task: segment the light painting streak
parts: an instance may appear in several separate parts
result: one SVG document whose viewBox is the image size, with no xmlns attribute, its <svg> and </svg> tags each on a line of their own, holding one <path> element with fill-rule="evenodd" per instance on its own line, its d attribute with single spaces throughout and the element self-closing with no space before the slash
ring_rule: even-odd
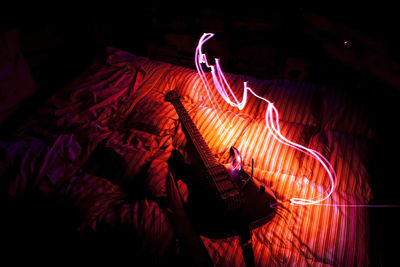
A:
<svg viewBox="0 0 400 267">
<path fill-rule="evenodd" d="M 195 64 L 199 75 L 205 87 L 208 97 L 213 105 L 214 107 L 213 97 L 211 94 L 211 88 L 202 65 L 205 65 L 210 71 L 213 84 L 222 98 L 231 106 L 241 110 L 245 107 L 249 93 L 259 99 L 268 103 L 265 115 L 265 119 L 266 127 L 275 139 L 281 143 L 300 151 L 310 156 L 319 162 L 329 176 L 330 184 L 330 189 L 326 192 L 310 199 L 300 198 L 291 198 L 289 202 L 293 205 L 326 205 L 321 203 L 330 197 L 336 189 L 336 174 L 333 168 L 327 159 L 318 152 L 316 151 L 289 140 L 282 135 L 279 126 L 279 114 L 272 102 L 258 95 L 248 86 L 246 81 L 243 84 L 243 91 L 242 100 L 239 101 L 229 84 L 221 68 L 219 59 L 215 59 L 215 65 L 210 64 L 207 59 L 207 56 L 202 51 L 203 44 L 215 35 L 212 33 L 204 33 L 198 43 L 195 53 Z"/>
</svg>

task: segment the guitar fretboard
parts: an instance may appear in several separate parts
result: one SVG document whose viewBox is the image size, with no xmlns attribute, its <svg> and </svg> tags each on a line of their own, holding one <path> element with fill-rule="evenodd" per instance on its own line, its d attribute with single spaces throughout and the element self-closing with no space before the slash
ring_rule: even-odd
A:
<svg viewBox="0 0 400 267">
<path fill-rule="evenodd" d="M 189 115 L 187 111 L 179 99 L 179 96 L 174 91 L 170 91 L 173 97 L 169 100 L 173 105 L 177 113 L 197 152 L 201 159 L 210 179 L 208 184 L 213 184 L 218 191 L 219 195 L 226 205 L 228 210 L 238 209 L 241 206 L 242 202 L 239 189 L 230 179 L 230 177 L 224 166 L 218 163 L 201 134 Z"/>
<path fill-rule="evenodd" d="M 207 169 L 212 169 L 219 165 L 216 159 L 210 150 L 207 144 L 198 129 L 194 123 L 183 105 L 179 99 L 171 101 L 174 106 L 184 127 L 189 135 L 203 163 Z"/>
</svg>

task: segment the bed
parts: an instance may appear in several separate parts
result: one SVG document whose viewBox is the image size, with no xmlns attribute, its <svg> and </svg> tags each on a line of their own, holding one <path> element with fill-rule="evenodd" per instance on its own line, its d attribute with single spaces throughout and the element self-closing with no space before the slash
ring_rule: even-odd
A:
<svg viewBox="0 0 400 267">
<path fill-rule="evenodd" d="M 233 145 L 242 153 L 244 168 L 250 174 L 253 159 L 254 178 L 270 187 L 283 206 L 270 222 L 254 230 L 252 240 L 256 266 L 369 266 L 369 238 L 368 209 L 348 206 L 368 204 L 371 199 L 368 172 L 368 141 L 369 131 L 367 118 L 360 107 L 341 90 L 325 86 L 285 80 L 258 80 L 249 76 L 226 74 L 229 84 L 239 93 L 245 81 L 258 94 L 272 101 L 280 113 L 280 125 L 282 134 L 289 139 L 320 152 L 329 160 L 337 175 L 336 190 L 324 205 L 295 206 L 286 201 L 291 198 L 312 196 L 328 187 L 329 183 L 320 165 L 302 153 L 276 142 L 265 128 L 264 120 L 266 104 L 253 97 L 245 108 L 238 114 L 218 97 L 219 109 L 212 105 L 207 96 L 201 79 L 195 70 L 152 60 L 109 47 L 103 58 L 96 60 L 85 72 L 69 85 L 55 92 L 30 120 L 19 127 L 12 140 L 0 140 L 0 171 L 11 199 L 17 199 L 34 190 L 46 198 L 68 203 L 76 213 L 76 230 L 82 236 L 94 236 L 101 234 L 127 236 L 134 251 L 123 251 L 129 255 L 134 255 L 148 265 L 166 265 L 179 258 L 176 236 L 163 203 L 167 195 L 168 159 L 173 149 L 181 150 L 185 158 L 190 157 L 186 139 L 173 106 L 165 100 L 165 94 L 175 88 L 181 96 L 181 100 L 213 153 L 222 164 L 226 162 L 229 149 Z M 238 238 L 212 239 L 201 236 L 202 240 L 215 266 L 245 266 Z"/>
</svg>

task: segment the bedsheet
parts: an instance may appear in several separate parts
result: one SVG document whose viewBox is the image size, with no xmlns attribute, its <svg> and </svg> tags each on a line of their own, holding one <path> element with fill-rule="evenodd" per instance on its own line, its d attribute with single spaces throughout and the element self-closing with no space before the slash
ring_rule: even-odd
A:
<svg viewBox="0 0 400 267">
<path fill-rule="evenodd" d="M 258 80 L 248 76 L 227 74 L 228 82 L 239 96 L 245 81 L 258 94 L 272 101 L 280 113 L 280 125 L 282 134 L 291 140 L 318 151 L 328 159 L 337 173 L 337 189 L 325 203 L 330 205 L 292 206 L 287 200 L 293 197 L 312 197 L 329 188 L 329 181 L 323 169 L 311 158 L 276 141 L 266 129 L 264 120 L 266 103 L 251 97 L 247 106 L 239 113 L 216 96 L 217 107 L 211 103 L 195 70 L 155 61 L 112 48 L 108 48 L 104 59 L 96 62 L 71 84 L 55 93 L 47 103 L 26 123 L 19 128 L 15 140 L 0 140 L 0 173 L 7 182 L 9 196 L 17 198 L 34 188 L 46 196 L 54 196 L 72 203 L 80 215 L 79 232 L 102 232 L 105 228 L 130 227 L 149 263 L 157 264 L 166 254 L 177 253 L 174 231 L 163 203 L 167 195 L 166 181 L 168 173 L 167 161 L 173 148 L 180 150 L 188 161 L 191 157 L 184 134 L 173 106 L 163 99 L 169 90 L 176 89 L 182 97 L 182 101 L 213 153 L 221 163 L 226 163 L 230 146 L 235 146 L 242 154 L 245 170 L 250 174 L 252 157 L 254 161 L 254 178 L 268 185 L 284 206 L 269 223 L 254 230 L 252 239 L 256 266 L 369 266 L 369 234 L 367 209 L 344 206 L 348 204 L 367 204 L 371 198 L 367 168 L 368 142 L 368 122 L 360 107 L 339 90 L 327 86 L 280 80 Z M 216 266 L 244 266 L 238 237 L 215 240 L 201 237 Z"/>
</svg>

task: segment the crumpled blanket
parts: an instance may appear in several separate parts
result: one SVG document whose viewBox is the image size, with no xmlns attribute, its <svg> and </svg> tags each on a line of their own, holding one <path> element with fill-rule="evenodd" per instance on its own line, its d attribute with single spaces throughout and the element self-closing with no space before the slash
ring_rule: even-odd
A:
<svg viewBox="0 0 400 267">
<path fill-rule="evenodd" d="M 153 61 L 118 50 L 108 48 L 104 62 L 96 62 L 83 74 L 68 86 L 56 92 L 31 120 L 20 126 L 14 140 L 0 140 L 0 172 L 9 196 L 15 200 L 33 189 L 49 199 L 55 198 L 69 203 L 77 213 L 76 231 L 89 236 L 104 233 L 131 237 L 136 253 L 130 252 L 151 265 L 162 265 L 180 254 L 165 205 L 168 168 L 167 161 L 173 148 L 177 148 L 190 161 L 190 150 L 173 106 L 164 100 L 166 91 L 177 89 L 186 108 L 213 152 L 222 164 L 226 159 L 230 146 L 235 146 L 242 153 L 245 171 L 251 172 L 251 161 L 254 157 L 254 177 L 269 186 L 284 206 L 270 223 L 252 231 L 256 266 L 329 266 L 368 266 L 368 219 L 366 209 L 341 206 L 345 204 L 367 204 L 371 197 L 367 170 L 367 120 L 346 96 L 331 88 L 288 81 L 262 81 L 239 75 L 226 75 L 231 86 L 239 95 L 243 81 L 247 81 L 256 92 L 271 100 L 279 110 L 281 131 L 288 138 L 321 152 L 330 161 L 338 175 L 337 189 L 328 202 L 332 206 L 313 206 L 297 207 L 284 202 L 293 197 L 310 197 L 324 191 L 329 185 L 321 166 L 311 159 L 276 142 L 264 127 L 265 104 L 253 98 L 238 116 L 230 106 L 218 99 L 219 109 L 211 104 L 195 71 L 165 63 Z M 238 237 L 216 240 L 201 237 L 216 266 L 244 266 Z"/>
</svg>

